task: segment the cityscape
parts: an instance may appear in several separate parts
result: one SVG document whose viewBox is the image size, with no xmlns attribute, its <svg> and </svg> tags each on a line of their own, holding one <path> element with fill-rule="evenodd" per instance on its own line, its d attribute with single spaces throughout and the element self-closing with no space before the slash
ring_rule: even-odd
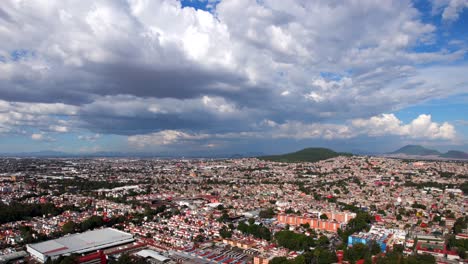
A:
<svg viewBox="0 0 468 264">
<path fill-rule="evenodd" d="M 0 0 L 0 264 L 424 264 L 468 264 L 468 0 Z"/>
<path fill-rule="evenodd" d="M 6 262 L 21 259 L 27 262 L 52 263 L 71 263 L 69 257 L 80 263 L 102 263 L 102 258 L 111 263 L 122 263 L 124 256 L 137 263 L 354 263 L 360 260 L 392 263 L 397 258 L 406 258 L 409 263 L 456 263 L 466 258 L 464 241 L 468 238 L 466 207 L 468 187 L 468 161 L 415 160 L 365 156 L 338 156 L 315 162 L 284 162 L 268 161 L 261 158 L 217 159 L 47 158 L 1 158 L 0 189 L 2 196 L 0 216 L 1 261 Z"/>
</svg>

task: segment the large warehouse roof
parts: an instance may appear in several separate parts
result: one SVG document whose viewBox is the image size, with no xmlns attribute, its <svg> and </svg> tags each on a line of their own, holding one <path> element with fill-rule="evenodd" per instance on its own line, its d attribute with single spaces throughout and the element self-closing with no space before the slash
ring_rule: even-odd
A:
<svg viewBox="0 0 468 264">
<path fill-rule="evenodd" d="M 146 250 L 142 250 L 136 253 L 136 255 L 138 255 L 142 257 L 146 258 L 150 257 L 157 260 L 161 262 L 166 262 L 170 260 L 170 259 L 164 256 L 153 250 L 145 249 Z"/>
<path fill-rule="evenodd" d="M 56 239 L 29 245 L 27 247 L 29 252 L 43 261 L 50 257 L 75 253 L 84 253 L 94 251 L 100 249 L 127 243 L 133 242 L 134 240 L 131 234 L 111 228 L 105 228 L 71 235 Z"/>
</svg>

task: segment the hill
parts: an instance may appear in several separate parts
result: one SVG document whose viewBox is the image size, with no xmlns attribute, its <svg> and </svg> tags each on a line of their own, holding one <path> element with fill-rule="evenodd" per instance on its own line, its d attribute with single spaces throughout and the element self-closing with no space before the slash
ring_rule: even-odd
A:
<svg viewBox="0 0 468 264">
<path fill-rule="evenodd" d="M 461 159 L 468 159 L 468 153 L 466 153 L 461 151 L 451 150 L 439 156 L 442 157 L 446 158 Z"/>
<path fill-rule="evenodd" d="M 438 156 L 442 154 L 439 151 L 431 149 L 426 148 L 419 145 L 407 145 L 389 154 L 401 154 L 410 155 L 425 156 L 434 155 Z"/>
<path fill-rule="evenodd" d="M 352 155 L 347 153 L 339 153 L 329 149 L 325 148 L 307 148 L 296 152 L 279 155 L 262 156 L 257 158 L 263 160 L 281 162 L 314 162 L 331 158 L 344 155 Z"/>
</svg>

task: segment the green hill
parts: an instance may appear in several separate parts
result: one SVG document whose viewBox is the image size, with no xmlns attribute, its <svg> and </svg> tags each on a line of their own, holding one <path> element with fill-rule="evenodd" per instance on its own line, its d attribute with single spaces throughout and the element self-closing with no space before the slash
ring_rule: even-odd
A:
<svg viewBox="0 0 468 264">
<path fill-rule="evenodd" d="M 421 156 L 436 155 L 438 156 L 442 154 L 436 150 L 426 148 L 419 145 L 407 145 L 391 153 L 392 154 L 397 154 L 416 155 Z"/>
<path fill-rule="evenodd" d="M 446 158 L 463 159 L 468 159 L 468 153 L 467 153 L 461 151 L 451 150 L 439 156 Z"/>
<path fill-rule="evenodd" d="M 262 156 L 257 158 L 263 160 L 281 162 L 314 162 L 327 159 L 345 155 L 352 155 L 348 153 L 339 153 L 329 149 L 325 148 L 307 148 L 296 152 L 279 155 Z"/>
</svg>

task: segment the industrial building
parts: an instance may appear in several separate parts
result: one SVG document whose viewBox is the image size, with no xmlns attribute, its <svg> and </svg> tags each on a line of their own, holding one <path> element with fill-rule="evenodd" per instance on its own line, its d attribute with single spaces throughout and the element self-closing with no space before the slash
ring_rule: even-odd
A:
<svg viewBox="0 0 468 264">
<path fill-rule="evenodd" d="M 142 257 L 146 259 L 150 258 L 153 259 L 153 262 L 158 263 L 166 263 L 170 261 L 170 258 L 164 256 L 153 250 L 148 249 L 144 249 L 136 253 L 136 255 Z"/>
<path fill-rule="evenodd" d="M 404 230 L 396 229 L 388 229 L 381 227 L 372 226 L 370 230 L 366 233 L 362 232 L 356 233 L 348 237 L 348 247 L 358 243 L 361 243 L 366 245 L 372 242 L 377 243 L 380 247 L 382 252 L 386 252 L 388 249 L 393 247 L 393 245 L 398 244 L 402 245 L 405 241 L 406 233 Z"/>
<path fill-rule="evenodd" d="M 74 234 L 51 240 L 34 244 L 27 245 L 27 251 L 33 258 L 42 263 L 46 262 L 49 258 L 54 259 L 64 255 L 79 254 L 84 254 L 100 250 L 127 244 L 134 242 L 133 235 L 113 228 L 104 228 L 106 229 L 101 229 Z"/>
</svg>

